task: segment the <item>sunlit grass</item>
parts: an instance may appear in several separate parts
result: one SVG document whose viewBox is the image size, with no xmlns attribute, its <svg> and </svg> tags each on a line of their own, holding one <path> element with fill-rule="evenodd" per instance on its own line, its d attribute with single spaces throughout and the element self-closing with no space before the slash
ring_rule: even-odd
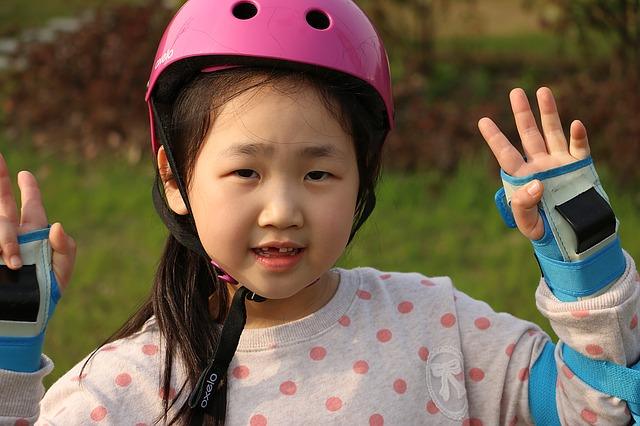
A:
<svg viewBox="0 0 640 426">
<path fill-rule="evenodd" d="M 79 248 L 75 275 L 49 327 L 45 350 L 56 362 L 56 370 L 47 380 L 48 385 L 72 366 L 121 325 L 148 292 L 166 233 L 152 206 L 150 192 L 153 175 L 150 162 L 132 166 L 112 157 L 88 161 L 42 153 L 35 154 L 28 146 L 9 146 L 0 138 L 0 150 L 6 157 L 13 174 L 22 169 L 31 169 L 39 179 L 51 222 L 61 221 L 68 232 L 76 238 Z M 517 231 L 506 229 L 493 206 L 493 194 L 499 183 L 497 177 L 487 175 L 488 154 L 465 160 L 458 174 L 444 179 L 437 171 L 419 174 L 386 173 L 379 189 L 379 205 L 339 264 L 346 267 L 367 266 L 396 271 L 418 271 L 431 276 L 449 275 L 459 289 L 492 305 L 494 309 L 509 312 L 542 325 L 550 333 L 548 323 L 535 309 L 533 296 L 539 275 L 529 244 Z M 613 188 L 604 170 L 602 176 L 622 225 L 622 237 L 625 248 L 637 257 L 640 253 L 640 241 L 634 237 L 640 227 L 639 215 L 640 201 L 632 192 L 622 193 Z"/>
</svg>

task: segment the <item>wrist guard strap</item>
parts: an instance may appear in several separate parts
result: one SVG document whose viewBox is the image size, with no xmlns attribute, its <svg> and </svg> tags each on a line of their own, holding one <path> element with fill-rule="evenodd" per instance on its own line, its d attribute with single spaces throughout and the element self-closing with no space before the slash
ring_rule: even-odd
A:
<svg viewBox="0 0 640 426">
<path fill-rule="evenodd" d="M 514 177 L 501 170 L 501 175 L 504 187 L 496 193 L 496 204 L 506 224 L 511 227 L 516 226 L 510 206 L 511 195 L 520 187 L 535 179 L 542 181 L 544 185 L 544 192 L 538 208 L 544 221 L 545 231 L 543 237 L 532 242 L 543 276 L 556 297 L 563 301 L 572 301 L 595 294 L 604 289 L 623 273 L 626 265 L 617 233 L 618 223 L 595 170 L 592 159 L 588 158 L 563 166 L 523 177 Z"/>
<path fill-rule="evenodd" d="M 46 325 L 61 295 L 55 276 L 52 270 L 51 249 L 48 238 L 49 227 L 18 236 L 18 240 L 23 266 L 18 270 L 11 270 L 0 260 L 0 369 L 24 372 L 33 372 L 39 368 Z"/>
</svg>

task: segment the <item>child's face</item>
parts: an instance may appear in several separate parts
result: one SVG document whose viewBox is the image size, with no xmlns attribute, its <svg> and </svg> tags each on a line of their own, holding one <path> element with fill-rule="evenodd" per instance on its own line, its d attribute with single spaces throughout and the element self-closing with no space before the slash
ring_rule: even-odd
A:
<svg viewBox="0 0 640 426">
<path fill-rule="evenodd" d="M 195 164 L 189 194 L 197 229 L 206 251 L 224 270 L 254 292 L 271 299 L 289 298 L 327 272 L 341 255 L 348 241 L 355 211 L 359 180 L 355 150 L 351 138 L 326 108 L 312 88 L 301 88 L 295 93 L 282 93 L 270 86 L 250 90 L 224 105 L 214 121 Z M 271 249 L 269 254 L 259 254 L 255 248 L 283 243 L 288 247 L 302 247 L 294 256 Z"/>
</svg>

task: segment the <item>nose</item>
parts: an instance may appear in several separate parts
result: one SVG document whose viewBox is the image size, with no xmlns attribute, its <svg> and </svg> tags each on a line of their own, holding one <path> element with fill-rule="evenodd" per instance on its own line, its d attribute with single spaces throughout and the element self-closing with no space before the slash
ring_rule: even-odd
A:
<svg viewBox="0 0 640 426">
<path fill-rule="evenodd" d="M 286 229 L 292 227 L 303 227 L 304 221 L 300 197 L 296 194 L 296 190 L 285 185 L 279 185 L 278 187 L 266 193 L 264 202 L 258 218 L 258 225 L 261 227 L 267 227 L 272 226 L 279 229 Z"/>
</svg>

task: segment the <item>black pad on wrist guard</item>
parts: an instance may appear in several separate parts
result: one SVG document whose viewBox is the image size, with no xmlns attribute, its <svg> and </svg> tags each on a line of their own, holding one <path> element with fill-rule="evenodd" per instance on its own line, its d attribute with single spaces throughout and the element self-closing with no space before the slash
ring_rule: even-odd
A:
<svg viewBox="0 0 640 426">
<path fill-rule="evenodd" d="M 4 265 L 0 265 L 0 320 L 24 322 L 36 322 L 38 314 L 40 301 L 40 292 L 37 278 L 35 265 L 25 265 L 17 270 L 13 270 Z"/>
<path fill-rule="evenodd" d="M 616 220 L 614 212 L 608 202 L 593 187 L 588 190 L 561 204 L 556 206 L 556 209 L 569 224 L 575 233 L 577 240 L 577 252 L 582 253 L 613 234 L 616 230 Z"/>
</svg>

